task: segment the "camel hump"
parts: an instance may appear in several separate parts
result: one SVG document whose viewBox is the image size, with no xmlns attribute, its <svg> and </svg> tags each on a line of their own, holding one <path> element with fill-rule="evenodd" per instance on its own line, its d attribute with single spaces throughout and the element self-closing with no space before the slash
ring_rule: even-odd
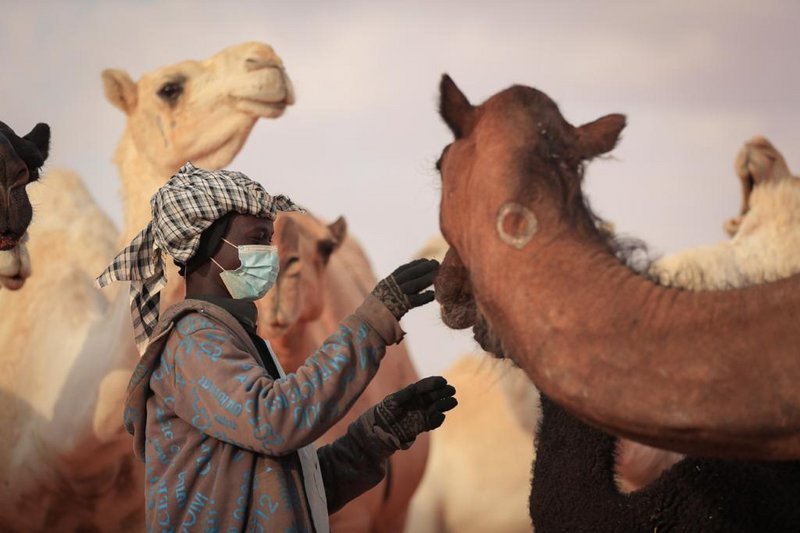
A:
<svg viewBox="0 0 800 533">
<path fill-rule="evenodd" d="M 38 261 L 52 259 L 63 253 L 60 257 L 81 258 L 81 267 L 92 278 L 101 272 L 117 251 L 117 241 L 119 234 L 114 222 L 107 216 L 92 196 L 81 177 L 70 170 L 56 168 L 49 170 L 41 180 L 28 189 L 34 207 L 34 217 L 29 231 L 30 237 L 28 246 L 35 266 Z"/>
<path fill-rule="evenodd" d="M 95 222 L 100 222 L 102 217 L 103 226 L 99 231 L 104 230 L 116 238 L 116 230 L 113 221 L 101 210 L 81 177 L 76 173 L 66 169 L 54 168 L 48 170 L 47 174 L 34 186 L 30 187 L 30 196 L 37 206 L 35 218 L 41 223 L 52 223 L 59 226 L 84 219 L 90 219 Z"/>
</svg>

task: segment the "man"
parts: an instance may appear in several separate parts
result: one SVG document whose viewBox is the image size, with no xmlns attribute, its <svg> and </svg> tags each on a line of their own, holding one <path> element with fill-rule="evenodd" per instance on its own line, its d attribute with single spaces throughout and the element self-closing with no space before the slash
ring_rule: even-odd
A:
<svg viewBox="0 0 800 533">
<path fill-rule="evenodd" d="M 256 335 L 256 300 L 266 294 L 278 275 L 277 251 L 270 245 L 276 211 L 298 209 L 286 196 L 271 197 L 262 186 L 238 172 L 201 170 L 188 163 L 151 200 L 153 219 L 97 280 L 101 287 L 115 280 L 130 280 L 133 318 L 137 344 L 144 353 L 131 379 L 125 414 L 126 429 L 134 435 L 136 455 L 146 463 L 146 519 L 148 531 L 173 531 L 193 526 L 211 531 L 328 531 L 328 515 L 379 482 L 385 473 L 385 461 L 395 450 L 408 448 L 419 433 L 438 427 L 456 403 L 453 387 L 440 377 L 427 378 L 387 397 L 356 420 L 342 438 L 315 451 L 311 444 L 343 416 L 374 375 L 387 346 L 403 339 L 398 320 L 405 312 L 434 299 L 429 288 L 439 263 L 422 259 L 403 266 L 378 284 L 373 292 L 308 361 L 294 374 L 285 375 L 267 344 Z M 165 285 L 163 253 L 171 255 L 186 278 L 187 298 L 158 316 L 158 291 Z"/>
</svg>

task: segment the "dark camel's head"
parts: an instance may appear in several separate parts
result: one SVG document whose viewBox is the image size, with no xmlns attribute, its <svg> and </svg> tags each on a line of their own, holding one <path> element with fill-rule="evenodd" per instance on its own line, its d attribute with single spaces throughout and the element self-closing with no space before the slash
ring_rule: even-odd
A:
<svg viewBox="0 0 800 533">
<path fill-rule="evenodd" d="M 38 124 L 26 135 L 20 137 L 5 123 L 0 122 L 0 251 L 14 248 L 25 233 L 32 218 L 32 207 L 26 191 L 26 186 L 39 178 L 39 172 L 48 156 L 50 133 L 48 125 L 42 123 Z"/>
<path fill-rule="evenodd" d="M 567 232 L 577 238 L 590 240 L 608 247 L 609 233 L 598 228 L 598 220 L 588 207 L 581 190 L 584 162 L 609 151 L 614 147 L 625 124 L 625 117 L 616 113 L 576 128 L 565 120 L 557 106 L 546 94 L 533 88 L 517 85 L 498 93 L 479 106 L 472 105 L 451 79 L 446 74 L 441 81 L 440 114 L 456 139 L 444 149 L 437 164 L 442 180 L 442 197 L 440 211 L 440 229 L 451 247 L 441 267 L 436 284 L 437 298 L 442 305 L 443 319 L 448 326 L 456 328 L 474 327 L 475 337 L 487 351 L 503 351 L 487 325 L 473 296 L 469 273 L 475 260 L 480 259 L 486 239 L 500 238 L 513 247 L 537 246 Z"/>
</svg>

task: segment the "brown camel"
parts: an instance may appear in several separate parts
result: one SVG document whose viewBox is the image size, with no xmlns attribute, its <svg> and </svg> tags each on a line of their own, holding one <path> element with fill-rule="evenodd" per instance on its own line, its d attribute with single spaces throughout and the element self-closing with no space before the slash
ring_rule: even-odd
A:
<svg viewBox="0 0 800 533">
<path fill-rule="evenodd" d="M 442 175 L 441 231 L 451 246 L 437 282 L 437 297 L 443 306 L 443 318 L 450 327 L 472 327 L 484 349 L 513 358 L 543 393 L 579 417 L 607 432 L 687 454 L 734 458 L 773 459 L 800 458 L 800 358 L 796 357 L 800 338 L 800 276 L 743 289 L 693 292 L 662 287 L 623 263 L 624 248 L 599 227 L 580 189 L 584 162 L 613 149 L 626 122 L 623 115 L 609 115 L 577 128 L 567 123 L 550 97 L 535 89 L 517 85 L 497 94 L 478 107 L 471 104 L 447 75 L 441 82 L 441 115 L 457 139 L 443 151 L 439 164 Z"/>
<path fill-rule="evenodd" d="M 279 251 L 280 271 L 276 286 L 257 304 L 259 311 L 258 335 L 269 340 L 285 370 L 292 373 L 337 329 L 340 322 L 357 307 L 377 281 L 369 262 L 357 242 L 347 234 L 345 219 L 340 218 L 328 226 L 309 214 L 283 213 L 277 218 L 274 239 Z M 409 503 L 423 475 L 428 454 L 429 435 L 421 434 L 410 449 L 396 453 L 390 460 L 388 476 L 375 487 L 350 503 L 331 517 L 331 530 L 341 532 L 402 532 Z M 317 444 L 327 444 L 344 434 L 349 424 L 363 412 L 387 395 L 417 380 L 418 376 L 403 344 L 389 347 L 378 372 L 348 413 L 319 440 Z"/>
<path fill-rule="evenodd" d="M 0 122 L 0 286 L 12 290 L 20 289 L 31 272 L 30 261 L 23 240 L 32 218 L 33 209 L 26 190 L 27 185 L 39 179 L 40 170 L 48 156 L 50 136 L 49 126 L 42 123 L 38 124 L 27 134 L 20 138 L 6 123 Z"/>
</svg>

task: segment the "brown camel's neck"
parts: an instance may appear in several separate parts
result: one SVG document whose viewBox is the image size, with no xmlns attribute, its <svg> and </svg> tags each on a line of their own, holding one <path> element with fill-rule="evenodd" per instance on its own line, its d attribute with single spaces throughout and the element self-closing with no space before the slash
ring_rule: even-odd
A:
<svg viewBox="0 0 800 533">
<path fill-rule="evenodd" d="M 324 338 L 328 337 L 325 331 L 310 334 L 308 330 L 320 326 L 314 322 L 297 322 L 283 335 L 279 337 L 268 339 L 280 361 L 284 371 L 288 373 L 295 372 L 298 368 L 304 364 L 305 360 L 322 346 L 315 345 L 314 339 Z"/>
<path fill-rule="evenodd" d="M 793 311 L 800 308 L 800 276 L 758 287 L 720 292 L 691 292 L 661 288 L 630 270 L 599 245 L 561 237 L 541 246 L 544 236 L 538 236 L 525 249 L 517 250 L 495 239 L 484 245 L 481 264 L 468 264 L 478 304 L 510 354 L 543 392 L 586 420 L 616 434 L 685 453 L 738 457 L 800 458 L 800 347 L 800 317 Z"/>
</svg>

